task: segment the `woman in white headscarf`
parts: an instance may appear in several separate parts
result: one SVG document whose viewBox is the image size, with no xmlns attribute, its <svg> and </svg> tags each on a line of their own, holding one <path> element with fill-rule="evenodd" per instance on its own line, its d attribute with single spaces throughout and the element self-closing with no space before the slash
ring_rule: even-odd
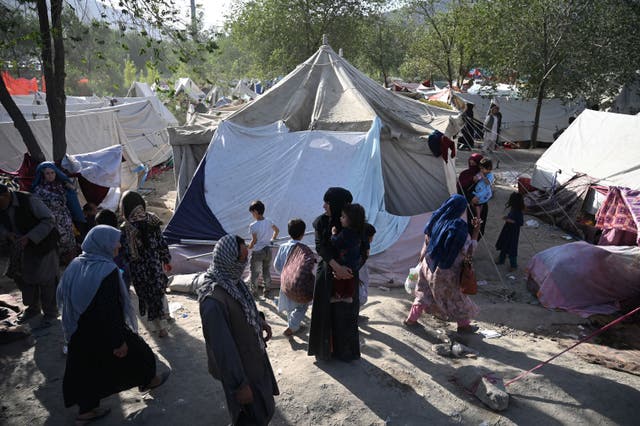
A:
<svg viewBox="0 0 640 426">
<path fill-rule="evenodd" d="M 130 301 L 128 292 L 120 276 L 120 272 L 113 260 L 120 246 L 120 231 L 107 225 L 98 225 L 88 233 L 82 245 L 83 253 L 71 262 L 63 275 L 57 290 L 58 306 L 62 313 L 62 324 L 65 338 L 68 343 L 68 354 L 63 384 L 63 394 L 66 408 L 78 404 L 80 411 L 75 423 L 81 425 L 106 415 L 111 410 L 99 407 L 100 399 L 138 385 L 143 391 L 163 384 L 168 375 L 156 376 L 156 362 L 153 352 L 137 333 L 137 321 Z"/>
</svg>

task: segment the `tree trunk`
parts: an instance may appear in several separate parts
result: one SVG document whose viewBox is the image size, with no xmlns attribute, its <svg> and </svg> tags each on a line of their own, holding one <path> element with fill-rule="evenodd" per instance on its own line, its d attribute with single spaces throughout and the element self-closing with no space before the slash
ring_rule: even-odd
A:
<svg viewBox="0 0 640 426">
<path fill-rule="evenodd" d="M 542 104 L 544 97 L 546 82 L 546 80 L 544 80 L 540 83 L 538 91 L 536 108 L 534 122 L 532 130 L 530 144 L 530 148 L 536 148 L 537 142 L 539 123 Z"/>
<path fill-rule="evenodd" d="M 38 163 L 45 161 L 44 155 L 34 135 L 25 118 L 8 91 L 3 79 L 0 76 L 0 102 L 6 110 L 14 123 L 14 127 L 18 130 L 32 159 Z"/>
<path fill-rule="evenodd" d="M 64 62 L 64 49 L 61 17 L 62 7 L 62 0 L 51 0 L 51 27 L 49 23 L 49 17 L 46 0 L 38 0 L 37 3 L 42 49 L 41 53 L 47 93 L 46 100 L 49 112 L 52 138 L 53 161 L 59 164 L 66 153 L 66 98 L 64 90 L 65 75 Z"/>
</svg>

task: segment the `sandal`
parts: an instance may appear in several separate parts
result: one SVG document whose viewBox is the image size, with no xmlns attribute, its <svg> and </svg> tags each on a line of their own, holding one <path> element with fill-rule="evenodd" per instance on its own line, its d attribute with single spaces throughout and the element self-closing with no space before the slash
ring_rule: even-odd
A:
<svg viewBox="0 0 640 426">
<path fill-rule="evenodd" d="M 159 376 L 155 376 L 159 378 L 159 382 L 157 384 L 153 385 L 149 384 L 145 386 L 139 386 L 138 389 L 140 392 L 145 393 L 151 391 L 151 390 L 159 387 L 165 383 L 170 375 L 171 371 L 172 370 L 168 370 L 164 372 Z M 153 378 L 152 381 L 153 383 Z"/>
<path fill-rule="evenodd" d="M 110 413 L 112 409 L 108 408 L 97 407 L 89 412 L 84 414 L 76 416 L 75 422 L 76 426 L 82 426 L 87 424 L 91 422 L 104 417 Z M 93 414 L 86 417 L 80 417 L 84 415 L 91 413 Z"/>
<path fill-rule="evenodd" d="M 414 326 L 418 324 L 418 321 L 411 321 L 407 319 L 406 318 L 403 322 L 404 325 L 409 327 Z"/>
<path fill-rule="evenodd" d="M 288 328 L 284 330 L 283 335 L 287 336 L 288 337 L 292 336 L 295 333 L 289 328 Z"/>
</svg>

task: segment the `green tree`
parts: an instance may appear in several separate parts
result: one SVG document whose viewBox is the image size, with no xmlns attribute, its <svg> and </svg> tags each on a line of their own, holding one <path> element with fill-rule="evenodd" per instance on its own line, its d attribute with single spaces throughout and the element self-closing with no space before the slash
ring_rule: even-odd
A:
<svg viewBox="0 0 640 426">
<path fill-rule="evenodd" d="M 60 162 L 66 153 L 65 123 L 67 76 L 72 86 L 79 90 L 78 80 L 87 78 L 104 93 L 115 90 L 122 91 L 123 75 L 121 64 L 122 50 L 131 51 L 126 39 L 137 41 L 140 46 L 135 53 L 146 63 L 151 60 L 156 68 L 166 49 L 173 49 L 178 60 L 185 61 L 197 59 L 199 55 L 211 52 L 216 46 L 206 30 L 198 33 L 198 40 L 189 40 L 187 30 L 192 25 L 181 23 L 180 10 L 172 0 L 119 0 L 117 10 L 102 6 L 101 18 L 85 23 L 79 20 L 71 6 L 61 0 L 18 0 L 12 7 L 1 5 L 3 14 L 2 28 L 11 28 L 16 34 L 19 30 L 21 20 L 29 20 L 32 16 L 37 25 L 36 30 L 22 34 L 13 45 L 5 42 L 7 38 L 0 38 L 0 57 L 5 56 L 11 47 L 17 47 L 22 40 L 34 40 L 37 44 L 40 59 L 46 83 L 47 103 L 52 130 L 53 160 Z M 29 136 L 30 131 L 27 122 L 11 115 L 20 130 L 28 150 L 34 158 L 42 157 L 34 137 Z M 20 112 L 8 92 L 0 89 L 0 101 L 11 114 Z M 73 49 L 73 56 L 65 56 L 65 48 Z M 122 49 L 119 56 L 116 49 Z"/>
<path fill-rule="evenodd" d="M 475 30 L 483 25 L 480 19 L 482 15 L 475 14 L 475 2 L 471 0 L 411 0 L 408 5 L 411 14 L 409 18 L 414 30 L 412 39 L 416 41 L 409 47 L 409 56 L 415 64 L 415 58 L 420 58 L 429 65 L 424 71 L 428 74 L 437 73 L 445 78 L 452 88 L 455 83 L 460 87 L 469 70 L 475 65 L 479 56 L 478 51 L 482 46 L 477 43 Z"/>
<path fill-rule="evenodd" d="M 251 68 L 246 71 L 260 78 L 284 75 L 315 52 L 321 44 L 323 34 L 328 34 L 329 42 L 337 49 L 343 47 L 345 52 L 356 52 L 359 45 L 357 38 L 357 30 L 359 21 L 374 11 L 374 7 L 383 1 L 337 0 L 296 0 L 289 2 L 278 0 L 256 0 L 251 2 L 237 1 L 233 7 L 232 18 L 227 27 L 229 36 L 242 54 L 248 57 Z"/>
<path fill-rule="evenodd" d="M 123 74 L 123 78 L 125 87 L 128 88 L 135 82 L 136 78 L 137 70 L 134 62 L 130 59 L 126 59 L 124 63 Z"/>
<path fill-rule="evenodd" d="M 351 59 L 362 70 L 379 77 L 383 85 L 387 84 L 387 79 L 392 72 L 398 72 L 400 66 L 404 61 L 407 47 L 410 43 L 406 26 L 405 16 L 401 13 L 385 12 L 382 10 L 362 20 L 354 30 L 359 29 L 357 41 L 360 45 L 355 52 L 347 52 Z"/>
<path fill-rule="evenodd" d="M 638 2 L 613 0 L 512 0 L 490 1 L 486 0 L 476 9 L 488 19 L 484 29 L 487 33 L 487 51 L 492 67 L 498 74 L 507 75 L 515 72 L 521 80 L 525 96 L 538 99 L 531 138 L 531 147 L 536 146 L 542 100 L 547 96 L 575 98 L 580 95 L 590 99 L 614 92 L 635 73 L 638 67 L 638 48 L 640 41 L 636 25 L 640 18 Z"/>
</svg>

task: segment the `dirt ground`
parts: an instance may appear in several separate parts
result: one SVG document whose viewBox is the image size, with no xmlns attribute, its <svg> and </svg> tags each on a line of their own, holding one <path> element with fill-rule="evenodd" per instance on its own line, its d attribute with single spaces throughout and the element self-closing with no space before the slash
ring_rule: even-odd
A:
<svg viewBox="0 0 640 426">
<path fill-rule="evenodd" d="M 492 247 L 502 226 L 500 219 L 510 187 L 501 180 L 495 198 L 491 201 L 486 237 L 480 244 L 475 262 L 478 278 L 487 282 L 472 299 L 482 308 L 476 323 L 483 329 L 498 331 L 502 336 L 489 339 L 476 334 L 460 341 L 480 353 L 477 358 L 447 358 L 437 355 L 432 346 L 453 335 L 454 325 L 424 315 L 418 327 L 407 329 L 402 323 L 413 299 L 400 287 L 385 291 L 372 287 L 369 302 L 363 307 L 360 325 L 362 358 L 351 363 L 317 362 L 306 354 L 308 330 L 290 339 L 282 335 L 286 322 L 271 300 L 258 302 L 274 329 L 274 338 L 268 349 L 281 392 L 276 399 L 277 410 L 272 425 L 422 425 L 469 424 L 474 425 L 637 424 L 634 413 L 640 398 L 640 377 L 589 363 L 569 352 L 541 369 L 508 387 L 511 397 L 508 410 L 498 413 L 489 410 L 460 386 L 454 379 L 456 371 L 465 366 L 483 366 L 508 380 L 565 348 L 593 329 L 589 321 L 568 313 L 551 311 L 541 307 L 525 288 L 525 268 L 532 255 L 546 248 L 568 242 L 563 231 L 541 223 L 538 228 L 523 228 L 520 241 L 519 270 L 513 274 L 494 264 L 495 251 Z M 169 294 L 176 321 L 168 339 L 153 338 L 142 328 L 141 333 L 159 357 L 159 369 L 171 368 L 173 373 L 166 384 L 146 396 L 134 389 L 106 399 L 101 402 L 113 412 L 95 425 L 145 424 L 155 425 L 227 425 L 228 419 L 222 387 L 206 372 L 206 356 L 196 300 L 187 295 Z M 1 404 L 0 425 L 51 425 L 72 424 L 77 410 L 64 408 L 61 392 L 65 363 L 62 334 L 59 325 L 43 330 L 35 330 L 31 338 L 0 346 Z M 542 150 L 514 150 L 498 154 L 500 165 L 495 171 L 504 176 L 511 171 L 528 171 Z M 171 174 L 167 173 L 145 186 L 156 187 L 148 196 L 150 208 L 168 219 L 167 207 L 172 207 Z M 11 281 L 1 279 L 0 292 L 20 295 Z M 461 152 L 457 168 L 463 169 L 469 154 Z"/>
</svg>

